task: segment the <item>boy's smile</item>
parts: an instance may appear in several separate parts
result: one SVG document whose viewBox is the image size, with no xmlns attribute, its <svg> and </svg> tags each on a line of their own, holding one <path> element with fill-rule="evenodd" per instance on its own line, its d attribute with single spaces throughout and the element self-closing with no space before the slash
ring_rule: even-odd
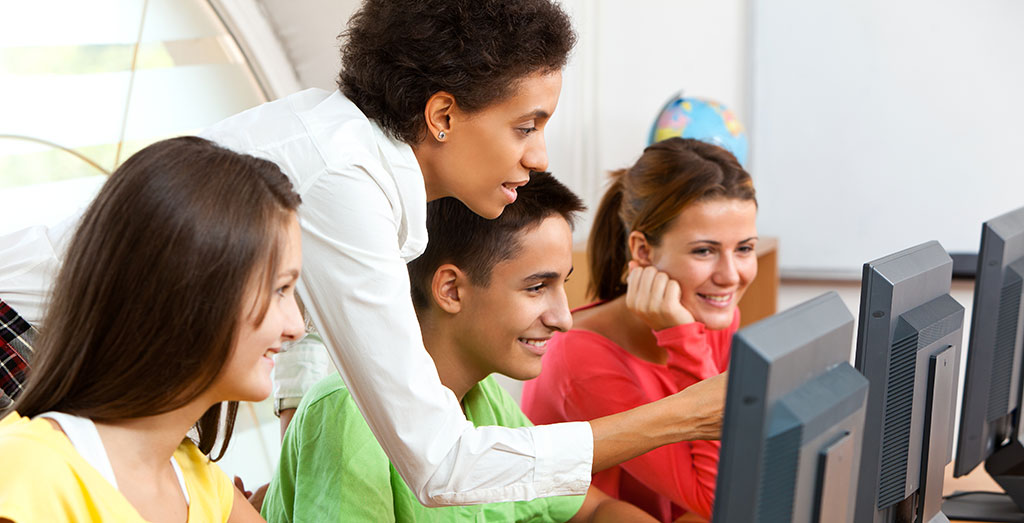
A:
<svg viewBox="0 0 1024 523">
<path fill-rule="evenodd" d="M 541 372 L 541 357 L 545 353 L 547 342 L 555 331 L 565 331 L 571 327 L 571 318 L 563 285 L 572 268 L 571 230 L 567 221 L 559 215 L 551 215 L 538 225 L 520 232 L 517 239 L 521 247 L 515 256 L 496 265 L 492 271 L 489 283 L 484 286 L 469 285 L 464 289 L 462 310 L 453 320 L 459 323 L 455 330 L 460 359 L 466 363 L 466 371 L 475 374 L 474 380 L 479 381 L 495 371 L 518 380 L 532 379 Z"/>
</svg>

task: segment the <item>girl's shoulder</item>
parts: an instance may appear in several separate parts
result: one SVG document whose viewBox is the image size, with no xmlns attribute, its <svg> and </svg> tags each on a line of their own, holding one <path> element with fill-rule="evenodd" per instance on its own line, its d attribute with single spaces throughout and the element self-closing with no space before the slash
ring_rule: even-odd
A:
<svg viewBox="0 0 1024 523">
<path fill-rule="evenodd" d="M 64 462 L 77 455 L 66 436 L 45 419 L 33 419 L 21 416 L 18 412 L 9 412 L 0 422 L 0 451 L 5 457 L 5 462 L 10 464 L 10 459 L 26 460 L 30 463 L 37 462 Z"/>
<path fill-rule="evenodd" d="M 234 498 L 233 483 L 224 471 L 206 455 L 202 453 L 191 439 L 186 438 L 175 451 L 174 458 L 181 470 L 189 497 L 189 521 L 227 521 Z"/>
<path fill-rule="evenodd" d="M 65 435 L 44 418 L 31 419 L 12 412 L 0 421 L 0 452 L 4 457 L 4 473 L 0 475 L 0 491 L 6 495 L 0 498 L 0 517 L 26 521 L 69 520 L 92 520 L 142 521 L 138 514 L 122 495 L 95 469 L 79 455 Z"/>
<path fill-rule="evenodd" d="M 615 327 L 621 324 L 617 317 L 618 312 L 611 306 L 613 302 L 605 301 L 597 301 L 572 310 L 573 328 L 565 334 L 586 339 L 590 339 L 595 342 L 603 342 L 611 344 L 616 344 L 612 340 L 616 339 Z"/>
</svg>

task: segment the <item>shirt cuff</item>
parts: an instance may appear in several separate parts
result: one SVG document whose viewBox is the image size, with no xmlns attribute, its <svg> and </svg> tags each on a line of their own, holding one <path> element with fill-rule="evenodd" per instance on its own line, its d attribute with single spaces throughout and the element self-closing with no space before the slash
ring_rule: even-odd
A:
<svg viewBox="0 0 1024 523">
<path fill-rule="evenodd" d="M 701 339 L 706 335 L 707 329 L 703 323 L 696 321 L 678 325 L 653 332 L 659 346 L 677 345 L 681 342 L 685 342 L 697 339 Z"/>
<path fill-rule="evenodd" d="M 272 372 L 273 394 L 276 403 L 281 400 L 293 400 L 296 405 L 303 395 L 318 382 L 329 375 L 334 369 L 328 356 L 326 348 L 318 335 L 310 333 L 283 352 L 275 355 L 275 365 Z M 280 408 L 289 408 L 282 404 Z"/>
<path fill-rule="evenodd" d="M 527 466 L 532 467 L 532 482 L 527 475 L 521 480 L 511 484 L 505 477 L 505 486 L 481 487 L 465 489 L 453 488 L 450 483 L 443 485 L 443 492 L 429 493 L 424 496 L 424 505 L 431 507 L 531 500 L 543 497 L 585 495 L 590 485 L 593 459 L 593 433 L 589 422 L 569 422 L 550 425 L 523 427 L 515 430 L 528 430 L 531 437 L 532 457 Z M 477 430 L 490 428 L 481 426 Z M 495 477 L 488 479 L 502 481 Z M 518 457 L 525 457 L 521 452 Z"/>
<path fill-rule="evenodd" d="M 569 422 L 549 425 L 539 425 L 534 427 L 533 432 L 535 447 L 537 454 L 535 476 L 537 497 L 543 497 L 562 495 L 585 495 L 590 485 L 593 471 L 594 439 L 590 422 Z"/>
<path fill-rule="evenodd" d="M 280 417 L 282 411 L 292 409 L 296 409 L 301 402 L 301 398 L 275 398 L 273 404 L 273 411 L 275 416 Z"/>
</svg>

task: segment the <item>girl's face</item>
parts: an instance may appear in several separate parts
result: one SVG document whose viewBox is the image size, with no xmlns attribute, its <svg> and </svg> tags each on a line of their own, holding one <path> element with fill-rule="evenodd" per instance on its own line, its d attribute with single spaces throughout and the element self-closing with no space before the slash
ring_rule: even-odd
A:
<svg viewBox="0 0 1024 523">
<path fill-rule="evenodd" d="M 273 284 L 268 289 L 265 283 L 263 270 L 257 269 L 255 277 L 251 278 L 243 303 L 236 342 L 220 374 L 212 387 L 216 391 L 217 401 L 259 401 L 268 397 L 272 390 L 270 374 L 274 364 L 272 356 L 280 350 L 283 341 L 297 340 L 303 336 L 305 329 L 304 321 L 299 311 L 294 291 L 301 268 L 301 235 L 297 217 L 293 212 L 286 225 L 281 249 L 279 271 L 273 278 Z M 267 309 L 262 322 L 256 324 L 256 317 L 263 302 L 267 302 Z"/>
<path fill-rule="evenodd" d="M 650 264 L 665 272 L 680 284 L 682 305 L 699 321 L 712 330 L 726 329 L 731 325 L 738 303 L 757 273 L 757 260 L 754 249 L 757 240 L 756 207 L 754 201 L 722 198 L 694 203 L 686 208 L 674 221 L 663 235 L 660 246 L 650 247 Z"/>
<path fill-rule="evenodd" d="M 504 100 L 472 113 L 463 112 L 456 106 L 448 115 L 449 130 L 445 139 L 437 149 L 432 165 L 433 176 L 427 178 L 427 183 L 436 187 L 428 187 L 428 193 L 455 197 L 476 213 L 486 218 L 496 218 L 516 197 L 516 188 L 528 183 L 530 171 L 545 171 L 548 164 L 544 133 L 545 126 L 556 107 L 561 87 L 561 71 L 530 75 L 520 80 L 514 93 Z"/>
</svg>

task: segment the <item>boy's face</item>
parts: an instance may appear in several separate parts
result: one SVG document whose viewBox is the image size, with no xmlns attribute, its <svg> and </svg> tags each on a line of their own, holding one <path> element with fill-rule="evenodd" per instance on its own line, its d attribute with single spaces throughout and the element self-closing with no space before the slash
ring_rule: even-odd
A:
<svg viewBox="0 0 1024 523">
<path fill-rule="evenodd" d="M 572 321 L 563 285 L 572 268 L 571 229 L 565 219 L 557 214 L 543 220 L 539 225 L 520 234 L 521 249 L 516 256 L 494 266 L 488 285 L 480 287 L 471 285 L 464 290 L 462 311 L 452 320 L 459 322 L 455 329 L 460 355 L 467 365 L 483 377 L 495 371 L 518 380 L 532 379 L 541 372 L 541 357 L 546 350 L 546 344 L 554 332 L 569 330 Z"/>
</svg>

